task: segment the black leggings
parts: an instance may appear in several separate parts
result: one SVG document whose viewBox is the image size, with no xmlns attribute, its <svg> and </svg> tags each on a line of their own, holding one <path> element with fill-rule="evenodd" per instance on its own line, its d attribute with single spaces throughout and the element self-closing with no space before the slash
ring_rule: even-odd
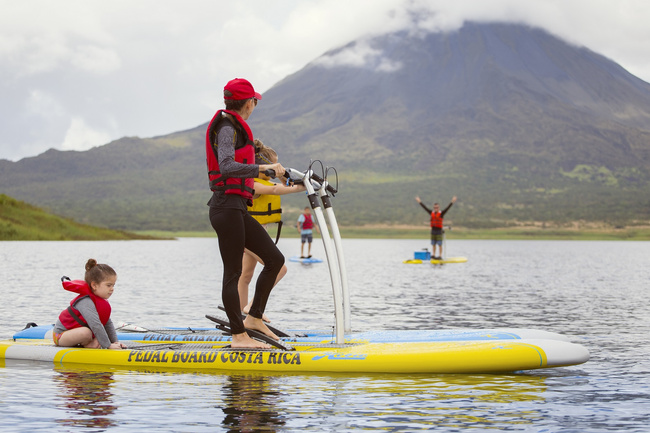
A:
<svg viewBox="0 0 650 433">
<path fill-rule="evenodd" d="M 224 269 L 222 291 L 222 299 L 231 327 L 233 334 L 244 333 L 245 329 L 241 315 L 240 301 L 238 291 L 238 282 L 242 272 L 242 261 L 245 247 L 257 255 L 264 262 L 264 267 L 257 280 L 253 302 L 249 314 L 254 317 L 261 319 L 265 310 L 267 302 L 277 276 L 285 262 L 284 257 L 272 240 L 267 231 L 251 216 L 247 212 L 237 209 L 210 207 L 210 221 L 218 237 L 219 247 Z"/>
</svg>

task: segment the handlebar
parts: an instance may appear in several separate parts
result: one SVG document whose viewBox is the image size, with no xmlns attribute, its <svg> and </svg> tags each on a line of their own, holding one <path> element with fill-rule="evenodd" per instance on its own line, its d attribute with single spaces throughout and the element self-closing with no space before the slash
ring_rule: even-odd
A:
<svg viewBox="0 0 650 433">
<path fill-rule="evenodd" d="M 313 173 L 311 177 L 312 179 L 318 181 L 321 185 L 326 181 L 316 174 Z M 338 191 L 328 183 L 326 190 L 333 195 L 335 195 Z"/>
<path fill-rule="evenodd" d="M 288 182 L 303 182 L 306 173 L 301 172 L 292 168 L 288 168 L 285 172 L 281 177 L 286 178 Z M 312 173 L 311 178 L 311 183 L 315 190 L 319 190 L 325 181 L 325 180 L 316 174 Z M 276 178 L 276 171 L 272 169 L 268 169 L 263 172 L 267 177 Z M 337 193 L 337 189 L 333 187 L 329 184 L 327 184 L 326 191 L 333 195 Z"/>
</svg>

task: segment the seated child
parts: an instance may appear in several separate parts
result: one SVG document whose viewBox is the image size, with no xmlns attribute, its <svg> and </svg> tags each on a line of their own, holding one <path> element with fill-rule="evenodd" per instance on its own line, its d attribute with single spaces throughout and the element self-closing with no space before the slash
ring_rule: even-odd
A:
<svg viewBox="0 0 650 433">
<path fill-rule="evenodd" d="M 107 300 L 112 295 L 117 277 L 116 273 L 108 264 L 98 264 L 95 259 L 89 259 L 86 264 L 85 280 L 77 280 L 71 281 L 66 277 L 61 278 L 64 289 L 80 294 L 71 301 L 69 307 L 61 312 L 53 330 L 53 339 L 56 346 L 69 347 L 79 346 L 87 348 L 122 349 L 127 347 L 118 341 L 115 328 L 110 318 L 111 308 Z"/>
</svg>

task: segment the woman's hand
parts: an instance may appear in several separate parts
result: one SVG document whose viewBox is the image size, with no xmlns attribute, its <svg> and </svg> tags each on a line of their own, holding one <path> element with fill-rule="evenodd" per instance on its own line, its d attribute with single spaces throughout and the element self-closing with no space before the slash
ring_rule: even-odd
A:
<svg viewBox="0 0 650 433">
<path fill-rule="evenodd" d="M 115 350 L 119 350 L 127 348 L 125 347 L 127 346 L 122 343 L 118 342 L 113 342 L 109 347 L 109 349 Z"/>
<path fill-rule="evenodd" d="M 273 164 L 264 164 L 259 166 L 259 172 L 262 173 L 267 170 L 273 170 L 275 173 L 275 177 L 277 178 L 284 177 L 286 170 L 280 163 L 275 163 Z"/>
</svg>

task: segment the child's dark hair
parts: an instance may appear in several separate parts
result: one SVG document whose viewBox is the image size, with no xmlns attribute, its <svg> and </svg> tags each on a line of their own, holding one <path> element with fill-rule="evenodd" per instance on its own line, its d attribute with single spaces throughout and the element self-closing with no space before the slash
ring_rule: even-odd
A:
<svg viewBox="0 0 650 433">
<path fill-rule="evenodd" d="M 89 286 L 92 287 L 92 282 L 99 284 L 104 281 L 111 276 L 116 276 L 116 273 L 112 267 L 106 264 L 98 264 L 96 260 L 91 258 L 87 262 L 85 266 L 86 271 L 84 279 Z"/>
</svg>

